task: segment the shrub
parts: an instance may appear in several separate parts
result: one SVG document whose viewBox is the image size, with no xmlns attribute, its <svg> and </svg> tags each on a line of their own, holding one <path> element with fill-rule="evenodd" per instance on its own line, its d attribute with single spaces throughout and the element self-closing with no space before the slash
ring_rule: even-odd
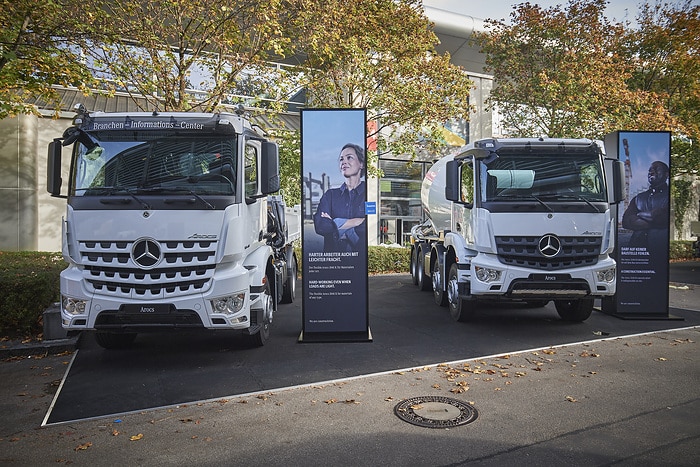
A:
<svg viewBox="0 0 700 467">
<path fill-rule="evenodd" d="M 671 240 L 669 248 L 669 258 L 672 260 L 690 260 L 694 259 L 693 250 L 693 241 L 679 240 Z"/>
<path fill-rule="evenodd" d="M 410 249 L 399 247 L 370 246 L 368 249 L 368 271 L 370 274 L 391 273 L 404 273 L 409 271 L 410 259 Z"/>
<path fill-rule="evenodd" d="M 0 335 L 12 338 L 40 334 L 42 330 L 42 316 L 45 309 L 60 299 L 60 273 L 67 265 L 60 253 L 40 252 L 0 252 L 0 316 Z"/>
</svg>

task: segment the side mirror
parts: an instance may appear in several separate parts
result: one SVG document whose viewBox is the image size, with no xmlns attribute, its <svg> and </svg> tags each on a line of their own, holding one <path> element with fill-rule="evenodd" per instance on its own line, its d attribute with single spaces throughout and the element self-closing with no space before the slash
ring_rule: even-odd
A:
<svg viewBox="0 0 700 467">
<path fill-rule="evenodd" d="M 446 174 L 445 197 L 447 200 L 455 202 L 461 202 L 461 191 L 460 173 L 461 161 L 453 160 L 447 163 L 446 168 Z"/>
<path fill-rule="evenodd" d="M 445 194 L 445 198 L 450 201 L 457 203 L 468 209 L 472 209 L 474 205 L 472 201 L 473 180 L 473 176 L 470 159 L 464 160 L 453 160 L 448 162 L 446 166 Z"/>
<path fill-rule="evenodd" d="M 273 142 L 262 142 L 261 167 L 261 176 L 260 185 L 262 194 L 271 194 L 279 191 L 280 187 L 279 160 L 279 153 L 277 144 Z"/>
<path fill-rule="evenodd" d="M 614 160 L 612 165 L 613 177 L 613 203 L 618 203 L 622 201 L 626 198 L 624 176 L 625 172 L 624 163 L 618 160 Z"/>
<path fill-rule="evenodd" d="M 47 174 L 47 191 L 54 197 L 60 197 L 62 183 L 61 172 L 62 143 L 60 139 L 55 139 L 48 145 Z"/>
</svg>

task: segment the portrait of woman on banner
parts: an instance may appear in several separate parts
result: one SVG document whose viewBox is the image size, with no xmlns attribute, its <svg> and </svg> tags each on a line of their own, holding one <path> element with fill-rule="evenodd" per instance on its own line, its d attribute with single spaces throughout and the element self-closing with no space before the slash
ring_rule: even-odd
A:
<svg viewBox="0 0 700 467">
<path fill-rule="evenodd" d="M 366 184 L 364 180 L 365 168 L 365 156 L 364 149 L 357 144 L 349 143 L 342 147 L 338 160 L 339 170 L 345 180 L 340 187 L 327 190 L 322 196 L 313 217 L 315 232 L 324 237 L 324 252 L 340 252 L 357 251 L 363 243 L 367 233 L 365 209 L 366 193 Z"/>
</svg>

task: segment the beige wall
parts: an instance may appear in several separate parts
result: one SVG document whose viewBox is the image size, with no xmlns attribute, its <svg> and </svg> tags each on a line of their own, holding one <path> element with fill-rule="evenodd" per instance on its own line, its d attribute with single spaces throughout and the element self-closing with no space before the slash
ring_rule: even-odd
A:
<svg viewBox="0 0 700 467">
<path fill-rule="evenodd" d="M 49 117 L 41 118 L 38 123 L 39 130 L 37 139 L 38 145 L 37 158 L 38 178 L 39 182 L 37 186 L 38 212 L 39 225 L 37 231 L 37 239 L 38 251 L 60 251 L 62 243 L 61 234 L 62 234 L 61 225 L 66 209 L 66 198 L 52 198 L 46 190 L 47 180 L 46 174 L 47 170 L 47 163 L 48 145 L 53 139 L 61 136 L 66 128 L 71 125 L 74 114 L 57 119 Z M 62 193 L 67 194 L 70 157 L 70 149 L 63 148 L 62 175 L 63 180 Z"/>
<path fill-rule="evenodd" d="M 70 124 L 70 120 L 66 118 L 55 120 L 50 117 L 22 116 L 0 120 L 0 250 L 13 251 L 33 250 L 38 251 L 59 251 L 61 247 L 61 217 L 65 210 L 65 200 L 51 198 L 46 191 L 46 158 L 48 142 L 61 135 L 64 129 Z M 63 172 L 67 175 L 67 163 Z"/>
<path fill-rule="evenodd" d="M 34 155 L 36 151 L 36 118 L 28 115 L 0 120 L 0 248 L 7 250 L 33 250 L 37 249 L 36 232 L 38 223 L 37 218 L 37 196 L 36 192 L 37 174 L 36 159 Z"/>
</svg>

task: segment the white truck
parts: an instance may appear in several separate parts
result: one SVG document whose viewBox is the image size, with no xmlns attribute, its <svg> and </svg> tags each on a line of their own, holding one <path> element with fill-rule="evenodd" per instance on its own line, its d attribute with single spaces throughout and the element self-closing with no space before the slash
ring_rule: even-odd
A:
<svg viewBox="0 0 700 467">
<path fill-rule="evenodd" d="M 602 143 L 586 139 L 485 139 L 464 147 L 457 155 L 441 158 L 429 169 L 422 183 L 421 201 L 428 220 L 412 228 L 410 267 L 413 281 L 421 290 L 432 291 L 437 304 L 448 307 L 455 321 L 467 321 L 476 313 L 478 301 L 487 300 L 507 300 L 523 302 L 534 307 L 543 307 L 553 299 L 559 316 L 566 321 L 584 321 L 591 315 L 595 298 L 614 296 L 616 283 L 616 262 L 608 255 L 613 251 L 616 227 L 614 205 L 624 198 L 623 165 L 619 161 L 605 158 Z"/>
<path fill-rule="evenodd" d="M 300 209 L 286 207 L 281 196 L 275 194 L 280 188 L 278 147 L 240 113 L 118 113 L 88 112 L 79 106 L 72 126 L 49 145 L 47 189 L 52 196 L 67 198 L 67 211 L 62 223 L 62 253 L 69 265 L 60 275 L 62 326 L 71 333 L 94 329 L 97 342 L 106 349 L 129 346 L 139 331 L 192 328 L 241 330 L 255 345 L 265 345 L 277 305 L 294 301 L 298 263 L 292 244 L 300 235 Z M 72 146 L 67 195 L 62 195 L 61 160 L 62 146 Z"/>
</svg>

